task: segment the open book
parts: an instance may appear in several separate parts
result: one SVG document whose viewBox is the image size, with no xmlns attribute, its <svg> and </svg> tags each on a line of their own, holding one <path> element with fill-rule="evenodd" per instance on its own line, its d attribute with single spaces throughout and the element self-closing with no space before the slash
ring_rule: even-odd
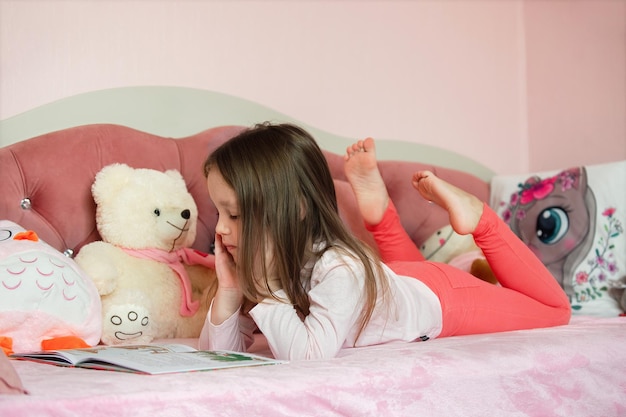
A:
<svg viewBox="0 0 626 417">
<path fill-rule="evenodd" d="M 155 344 L 153 345 L 133 345 L 99 346 L 88 348 L 55 350 L 13 354 L 12 358 L 28 360 L 57 365 L 105 370 L 109 370 L 148 374 L 159 374 L 183 372 L 213 370 L 228 368 L 279 364 L 285 362 L 247 353 L 227 351 L 202 351 L 183 344 Z"/>
</svg>

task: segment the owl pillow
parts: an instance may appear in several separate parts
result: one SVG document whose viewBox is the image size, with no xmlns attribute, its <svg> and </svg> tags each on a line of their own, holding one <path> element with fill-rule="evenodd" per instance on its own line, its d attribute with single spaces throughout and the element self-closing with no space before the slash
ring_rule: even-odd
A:
<svg viewBox="0 0 626 417">
<path fill-rule="evenodd" d="M 561 285 L 569 297 L 574 315 L 615 316 L 623 312 L 617 299 L 611 296 L 611 288 L 623 285 L 622 277 L 626 277 L 626 236 L 623 231 L 626 220 L 626 161 L 605 164 L 584 166 L 520 176 L 497 176 L 492 179 L 490 205 L 522 240 L 542 261 Z"/>
<path fill-rule="evenodd" d="M 73 259 L 68 258 L 40 239 L 34 231 L 26 230 L 17 224 L 7 220 L 0 220 L 0 347 L 7 355 L 29 351 L 63 348 L 87 347 L 97 344 L 100 340 L 102 325 L 100 297 L 92 281 L 78 266 Z"/>
</svg>

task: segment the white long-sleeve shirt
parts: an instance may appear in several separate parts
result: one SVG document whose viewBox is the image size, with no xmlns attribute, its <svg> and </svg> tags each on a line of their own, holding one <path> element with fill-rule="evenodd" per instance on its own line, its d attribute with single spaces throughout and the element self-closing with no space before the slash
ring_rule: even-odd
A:
<svg viewBox="0 0 626 417">
<path fill-rule="evenodd" d="M 441 306 L 437 297 L 425 284 L 414 278 L 397 275 L 384 264 L 383 267 L 390 286 L 386 304 L 382 302 L 383 295 L 379 289 L 376 307 L 367 325 L 359 336 L 360 317 L 365 301 L 363 264 L 334 249 L 325 252 L 314 266 L 309 290 L 310 312 L 302 321 L 282 290 L 275 293 L 282 301 L 268 298 L 250 310 L 250 317 L 236 313 L 219 325 L 214 325 L 210 322 L 211 308 L 208 313 L 199 341 L 200 349 L 219 349 L 245 351 L 252 341 L 252 334 L 256 327 L 263 333 L 274 356 L 279 359 L 314 359 L 334 357 L 343 348 L 365 346 L 396 341 L 413 341 L 420 338 L 434 338 L 441 332 L 442 320 Z"/>
</svg>

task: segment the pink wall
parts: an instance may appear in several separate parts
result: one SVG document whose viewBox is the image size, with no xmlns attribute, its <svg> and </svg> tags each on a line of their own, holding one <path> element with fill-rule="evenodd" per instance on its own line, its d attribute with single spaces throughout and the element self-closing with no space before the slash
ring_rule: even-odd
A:
<svg viewBox="0 0 626 417">
<path fill-rule="evenodd" d="M 325 130 L 351 137 L 371 136 L 432 144 L 466 154 L 502 174 L 626 159 L 626 98 L 624 49 L 626 2 L 620 0 L 554 1 L 492 0 L 425 1 L 236 1 L 150 0 L 81 2 L 68 0 L 0 0 L 0 119 L 57 99 L 90 90 L 133 85 L 179 85 L 219 91 L 256 101 Z M 580 147 L 592 137 L 594 146 Z"/>
<path fill-rule="evenodd" d="M 526 23 L 528 102 L 528 131 L 531 169 L 556 168 L 567 166 L 572 162 L 598 163 L 626 158 L 626 0 L 598 0 L 594 1 L 529 1 L 525 3 L 524 15 Z"/>
</svg>

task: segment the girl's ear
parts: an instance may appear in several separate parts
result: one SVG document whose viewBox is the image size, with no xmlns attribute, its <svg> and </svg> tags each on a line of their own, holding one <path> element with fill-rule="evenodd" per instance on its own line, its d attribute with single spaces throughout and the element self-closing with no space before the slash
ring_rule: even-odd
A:
<svg viewBox="0 0 626 417">
<path fill-rule="evenodd" d="M 300 206 L 300 219 L 303 220 L 305 219 L 307 212 L 307 208 L 306 203 L 304 199 L 301 199 Z"/>
</svg>

